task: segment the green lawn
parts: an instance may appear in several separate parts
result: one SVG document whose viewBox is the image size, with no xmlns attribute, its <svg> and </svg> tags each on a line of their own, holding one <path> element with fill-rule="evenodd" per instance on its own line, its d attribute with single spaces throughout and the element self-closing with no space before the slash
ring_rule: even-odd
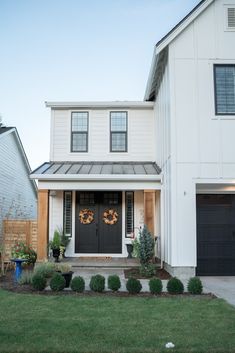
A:
<svg viewBox="0 0 235 353">
<path fill-rule="evenodd" d="M 184 353 L 193 352 L 197 353 L 204 352 L 235 352 L 235 309 L 222 300 L 206 298 L 143 298 L 132 297 L 128 298 L 114 297 L 45 296 L 25 294 L 15 294 L 0 290 L 0 352 L 22 352 L 26 353 L 31 352 L 59 353 L 64 352 L 100 353 L 105 352 L 112 353 L 116 352 L 121 353 L 173 352 Z M 165 344 L 171 340 L 175 345 L 176 349 L 165 349 Z"/>
</svg>

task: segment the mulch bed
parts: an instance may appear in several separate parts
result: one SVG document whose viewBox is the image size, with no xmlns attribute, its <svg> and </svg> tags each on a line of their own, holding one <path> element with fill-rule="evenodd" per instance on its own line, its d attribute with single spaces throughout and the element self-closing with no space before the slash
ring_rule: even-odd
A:
<svg viewBox="0 0 235 353">
<path fill-rule="evenodd" d="M 132 269 L 128 269 L 124 270 L 125 278 L 130 278 L 130 277 L 138 279 L 149 279 L 152 277 L 145 277 L 140 274 L 140 270 L 138 268 L 134 268 Z M 158 278 L 162 280 L 167 280 L 171 278 L 171 276 L 166 270 L 162 269 L 156 269 L 156 271 L 153 277 Z"/>
<path fill-rule="evenodd" d="M 54 292 L 47 290 L 41 291 L 37 291 L 33 289 L 31 285 L 20 285 L 14 282 L 14 271 L 10 271 L 4 276 L 0 277 L 0 288 L 11 292 L 25 294 L 43 295 L 50 296 L 65 296 L 88 297 L 136 297 L 151 298 L 155 297 L 162 298 L 173 298 L 173 297 L 177 298 L 181 297 L 181 298 L 185 297 L 198 298 L 216 298 L 216 296 L 210 293 L 208 294 L 196 295 L 192 295 L 188 293 L 184 293 L 179 295 L 172 295 L 168 293 L 163 293 L 159 295 L 153 295 L 148 292 L 142 292 L 138 294 L 132 295 L 127 292 L 116 292 L 107 291 L 100 293 L 90 291 L 86 291 L 83 293 L 76 293 L 70 290 L 66 290 L 59 292 Z"/>
</svg>

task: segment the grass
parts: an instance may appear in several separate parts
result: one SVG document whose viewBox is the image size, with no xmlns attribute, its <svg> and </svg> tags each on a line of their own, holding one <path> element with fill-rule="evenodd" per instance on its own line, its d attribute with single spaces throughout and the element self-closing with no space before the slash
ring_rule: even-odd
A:
<svg viewBox="0 0 235 353">
<path fill-rule="evenodd" d="M 156 353 L 160 352 L 185 353 L 193 352 L 197 353 L 208 352 L 235 352 L 235 309 L 220 299 L 179 297 L 171 298 L 115 297 L 55 296 L 45 296 L 26 294 L 16 294 L 0 290 L 0 353 L 12 352 L 35 353 L 39 352 L 52 353 L 70 352 L 95 353 Z M 164 347 L 167 342 L 173 342 L 176 348 L 168 350 Z"/>
</svg>

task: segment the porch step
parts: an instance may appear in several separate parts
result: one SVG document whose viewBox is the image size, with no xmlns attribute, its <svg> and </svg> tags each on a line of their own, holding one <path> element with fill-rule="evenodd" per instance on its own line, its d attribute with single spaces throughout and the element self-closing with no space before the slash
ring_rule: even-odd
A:
<svg viewBox="0 0 235 353">
<path fill-rule="evenodd" d="M 137 259 L 117 258 L 67 258 L 62 260 L 72 266 L 73 269 L 78 268 L 85 268 L 94 269 L 98 268 L 109 269 L 109 268 L 114 269 L 118 269 L 135 268 L 139 267 L 139 262 Z"/>
</svg>

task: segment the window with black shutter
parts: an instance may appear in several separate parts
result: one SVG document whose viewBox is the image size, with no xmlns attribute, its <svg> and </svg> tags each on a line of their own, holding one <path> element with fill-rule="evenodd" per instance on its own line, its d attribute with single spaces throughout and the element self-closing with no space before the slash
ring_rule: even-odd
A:
<svg viewBox="0 0 235 353">
<path fill-rule="evenodd" d="M 125 205 L 126 203 L 126 237 L 132 237 L 134 232 L 134 192 L 126 192 Z"/>
<path fill-rule="evenodd" d="M 68 236 L 72 236 L 72 192 L 70 191 L 65 191 L 64 194 L 64 207 L 63 212 L 64 234 Z"/>
<path fill-rule="evenodd" d="M 215 93 L 215 109 L 216 115 L 235 115 L 235 65 L 214 65 Z"/>
</svg>

